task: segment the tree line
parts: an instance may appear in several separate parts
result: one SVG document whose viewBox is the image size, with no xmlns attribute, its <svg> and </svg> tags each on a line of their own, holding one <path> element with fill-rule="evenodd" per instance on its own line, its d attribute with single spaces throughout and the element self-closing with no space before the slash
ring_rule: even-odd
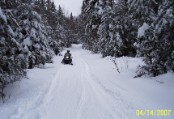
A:
<svg viewBox="0 0 174 119">
<path fill-rule="evenodd" d="M 60 52 L 63 47 L 70 47 L 72 42 L 76 42 L 75 41 L 76 34 L 70 30 L 75 29 L 75 22 L 76 18 L 73 17 L 72 13 L 69 15 L 65 15 L 65 12 L 60 5 L 57 9 L 53 1 L 49 0 L 1 0 L 0 3 L 0 96 L 5 96 L 3 90 L 7 85 L 19 80 L 26 75 L 26 69 L 30 69 L 38 65 L 52 62 L 52 57 Z"/>
<path fill-rule="evenodd" d="M 174 0 L 83 0 L 81 15 L 79 16 L 81 28 L 81 39 L 84 48 L 103 55 L 103 57 L 107 56 L 122 57 L 120 56 L 143 57 L 144 65 L 139 67 L 137 73 L 138 78 L 143 75 L 156 76 L 170 71 L 174 71 Z"/>
</svg>

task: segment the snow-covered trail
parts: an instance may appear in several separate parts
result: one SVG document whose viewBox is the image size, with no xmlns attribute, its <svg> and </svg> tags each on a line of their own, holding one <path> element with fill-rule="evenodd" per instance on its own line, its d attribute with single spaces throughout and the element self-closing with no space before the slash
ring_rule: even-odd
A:
<svg viewBox="0 0 174 119">
<path fill-rule="evenodd" d="M 94 81 L 94 77 L 90 69 L 90 67 L 83 57 L 81 57 L 81 55 L 86 52 L 81 51 L 80 53 L 80 46 L 72 47 L 71 51 L 73 55 L 73 61 L 74 65 L 73 66 L 69 65 L 65 65 L 60 68 L 57 73 L 54 79 L 53 79 L 48 92 L 45 97 L 42 104 L 39 106 L 37 112 L 35 112 L 35 114 L 40 113 L 38 118 L 38 114 L 36 118 L 45 119 L 58 119 L 56 118 L 65 119 L 128 119 L 129 114 L 132 110 L 130 111 L 131 106 L 124 104 L 123 100 L 118 96 L 120 96 L 119 92 L 116 98 L 114 95 L 113 97 L 112 92 L 108 92 L 100 83 Z M 133 115 L 134 111 L 132 114 Z"/>
<path fill-rule="evenodd" d="M 118 65 L 120 69 L 121 75 L 116 71 L 115 67 L 112 62 L 108 58 L 102 59 L 100 55 L 91 54 L 90 52 L 82 49 L 80 45 L 74 45 L 70 48 L 73 58 L 73 66 L 69 65 L 64 65 L 60 63 L 63 57 L 54 57 L 54 64 L 47 64 L 44 69 L 33 69 L 28 72 L 29 80 L 24 80 L 20 83 L 16 83 L 13 88 L 13 92 L 9 101 L 4 104 L 0 104 L 0 118 L 5 119 L 137 119 L 141 118 L 150 119 L 161 119 L 159 118 L 172 119 L 174 116 L 172 115 L 167 117 L 151 116 L 147 117 L 147 116 L 136 117 L 136 110 L 141 109 L 146 110 L 150 110 L 167 109 L 174 110 L 174 106 L 171 105 L 174 104 L 172 97 L 174 86 L 174 81 L 172 80 L 173 74 L 169 74 L 158 77 L 158 79 L 151 80 L 140 78 L 142 79 L 136 79 L 132 78 L 138 64 L 142 64 L 140 60 L 135 58 L 129 59 L 118 59 Z M 155 81 L 160 81 L 165 78 L 167 82 L 161 83 Z M 66 51 L 65 49 L 62 54 Z"/>
</svg>

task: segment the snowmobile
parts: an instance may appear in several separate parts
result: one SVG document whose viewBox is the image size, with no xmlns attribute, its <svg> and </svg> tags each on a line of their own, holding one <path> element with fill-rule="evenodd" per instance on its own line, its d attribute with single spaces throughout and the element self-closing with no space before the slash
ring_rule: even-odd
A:
<svg viewBox="0 0 174 119">
<path fill-rule="evenodd" d="M 72 57 L 68 56 L 70 55 L 65 55 L 62 61 L 63 64 L 68 64 L 73 65 L 72 62 Z"/>
</svg>

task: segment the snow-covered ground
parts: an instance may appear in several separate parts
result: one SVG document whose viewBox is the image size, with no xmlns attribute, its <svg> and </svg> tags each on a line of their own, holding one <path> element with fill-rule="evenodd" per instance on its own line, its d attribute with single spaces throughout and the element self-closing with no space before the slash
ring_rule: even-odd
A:
<svg viewBox="0 0 174 119">
<path fill-rule="evenodd" d="M 54 64 L 46 64 L 45 69 L 35 68 L 28 71 L 28 79 L 24 79 L 20 82 L 16 82 L 13 86 L 9 86 L 6 91 L 11 97 L 4 103 L 0 102 L 0 119 L 137 119 L 141 118 L 150 119 L 174 119 L 173 111 L 168 117 L 154 116 L 144 116 L 136 117 L 136 110 L 170 110 L 174 111 L 174 74 L 170 73 L 153 78 L 132 78 L 134 77 L 137 66 L 143 62 L 138 58 L 131 58 L 123 57 L 116 60 L 120 73 L 118 73 L 116 68 L 110 57 L 103 58 L 98 54 L 94 54 L 81 48 L 81 45 L 74 45 L 70 48 L 73 58 L 74 66 L 68 65 L 62 65 L 61 62 L 63 56 L 58 56 L 54 58 Z M 66 51 L 65 49 L 62 54 Z"/>
</svg>

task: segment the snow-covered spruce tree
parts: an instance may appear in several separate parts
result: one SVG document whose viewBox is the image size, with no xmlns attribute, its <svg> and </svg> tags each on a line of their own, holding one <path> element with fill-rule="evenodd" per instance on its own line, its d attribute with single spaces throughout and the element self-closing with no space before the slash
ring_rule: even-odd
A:
<svg viewBox="0 0 174 119">
<path fill-rule="evenodd" d="M 117 33 L 115 28 L 114 24 L 115 26 L 114 17 L 113 6 L 114 2 L 110 0 L 106 0 L 108 1 L 102 1 L 103 7 L 103 9 L 101 15 L 102 16 L 101 19 L 101 24 L 99 25 L 98 32 L 97 32 L 99 36 L 97 47 L 99 47 L 99 51 L 101 52 L 104 57 L 107 56 L 114 56 L 118 55 L 118 54 L 120 51 L 120 46 L 122 45 L 122 41 L 121 43 L 120 38 L 118 32 Z"/>
<path fill-rule="evenodd" d="M 52 57 L 52 52 L 48 43 L 49 41 L 49 39 L 42 20 L 40 15 L 34 10 L 35 6 L 35 4 L 31 1 L 25 1 L 20 4 L 17 9 L 16 16 L 18 16 L 17 20 L 19 21 L 19 24 L 21 28 L 19 31 L 20 31 L 19 37 L 20 41 L 19 41 L 20 43 L 28 54 L 28 60 L 29 62 L 28 67 L 31 68 L 35 65 L 41 64 L 45 64 L 45 62 L 50 62 L 50 61 Z"/>
<path fill-rule="evenodd" d="M 0 3 L 1 8 L 4 9 L 16 9 L 16 7 L 20 4 L 21 0 L 1 0 Z"/>
<path fill-rule="evenodd" d="M 48 37 L 47 36 L 47 40 L 51 48 L 51 49 L 55 51 L 55 49 L 57 49 L 56 51 L 59 51 L 59 49 L 56 37 L 56 28 L 55 30 L 56 25 L 53 25 L 53 21 L 54 23 L 57 22 L 55 16 L 56 18 L 55 13 L 56 15 L 55 10 L 56 12 L 55 6 L 53 1 L 53 3 L 50 1 L 41 0 L 37 0 L 35 1 L 35 5 L 34 9 L 37 13 L 41 15 L 41 18 L 43 22 L 42 24 L 44 24 L 44 27 L 46 31 L 44 32 L 46 32 Z M 52 18 L 53 16 L 53 20 L 49 20 Z M 56 52 L 57 55 L 58 52 Z"/>
<path fill-rule="evenodd" d="M 82 14 L 80 14 L 77 18 L 77 25 L 76 29 L 77 31 L 76 32 L 78 36 L 77 35 L 78 43 L 82 43 L 83 44 L 82 40 L 83 41 L 85 40 L 83 40 L 85 37 L 85 28 L 84 23 L 82 18 Z"/>
<path fill-rule="evenodd" d="M 13 30 L 14 26 L 18 26 L 13 15 L 10 10 L 4 10 L 2 10 L 0 6 L 0 96 L 4 96 L 3 91 L 3 90 L 7 84 L 13 83 L 13 82 L 18 80 L 25 75 L 25 73 L 24 69 L 26 68 L 25 61 L 25 54 L 22 53 L 20 45 L 15 38 L 16 36 L 16 32 Z M 6 13 L 4 15 L 3 11 Z M 13 28 L 11 27 L 12 25 L 13 27 Z"/>
<path fill-rule="evenodd" d="M 76 36 L 76 22 L 75 24 L 76 17 L 75 19 L 73 15 L 71 12 L 69 19 L 69 29 L 70 37 L 70 41 L 71 43 L 75 43 L 76 39 L 77 41 Z"/>
<path fill-rule="evenodd" d="M 71 43 L 69 41 L 69 37 L 70 35 L 68 29 L 69 31 L 69 19 L 65 17 L 65 14 L 61 6 L 59 6 L 57 13 L 58 24 L 57 29 L 58 35 L 58 39 L 60 39 L 59 42 L 61 47 L 67 47 L 71 46 Z"/>
<path fill-rule="evenodd" d="M 62 25 L 64 24 L 65 20 L 65 18 L 62 7 L 59 5 L 57 13 L 58 21 L 59 24 Z"/>
<path fill-rule="evenodd" d="M 79 34 L 77 34 L 78 32 L 77 28 L 78 30 L 78 21 L 76 17 L 74 17 L 72 13 L 71 13 L 69 17 L 65 17 L 65 21 L 63 26 L 64 26 L 65 29 L 66 39 L 64 39 L 65 42 L 64 43 L 66 47 L 70 47 L 72 43 L 77 43 L 78 37 Z"/>
<path fill-rule="evenodd" d="M 51 39 L 50 45 L 51 43 L 51 48 L 55 51 L 56 55 L 59 51 L 60 52 L 61 47 L 61 43 L 62 39 L 61 38 L 62 34 L 61 32 L 62 28 L 61 30 L 62 27 L 59 22 L 60 22 L 59 11 L 57 11 L 55 6 L 54 2 L 52 2 L 49 4 L 48 4 L 46 12 L 48 14 L 46 14 L 48 26 L 47 28 L 49 28 L 49 35 Z M 49 3 L 49 1 L 50 0 L 46 1 Z M 62 16 L 61 17 L 62 19 Z"/>
<path fill-rule="evenodd" d="M 83 20 L 85 17 L 85 38 L 83 39 L 84 43 L 84 48 L 88 49 L 94 52 L 99 52 L 99 50 L 97 46 L 96 45 L 98 42 L 98 36 L 97 31 L 98 33 L 98 28 L 101 22 L 101 15 L 100 15 L 102 11 L 102 1 L 96 0 L 87 1 L 85 0 L 83 4 L 84 4 L 82 11 L 83 15 Z"/>
<path fill-rule="evenodd" d="M 85 19 L 84 25 L 85 23 L 85 33 L 83 41 L 87 49 L 91 50 L 95 52 L 100 52 L 105 56 L 111 55 L 112 57 L 113 55 L 120 56 L 124 55 L 127 56 L 134 56 L 136 55 L 136 51 L 134 45 L 133 45 L 136 39 L 135 30 L 134 26 L 131 21 L 131 17 L 128 11 L 128 5 L 127 0 L 117 0 L 119 1 L 115 2 L 112 0 L 94 0 L 90 1 L 85 1 L 83 2 L 82 11 L 82 19 L 86 18 Z"/>
<path fill-rule="evenodd" d="M 118 56 L 135 56 L 136 54 L 136 50 L 134 44 L 136 40 L 136 28 L 133 20 L 132 17 L 131 13 L 129 12 L 129 8 L 128 1 L 126 0 L 118 0 L 114 5 L 113 9 L 114 15 L 113 19 L 114 19 L 115 32 L 119 38 L 119 41 L 123 44 L 119 45 Z"/>
<path fill-rule="evenodd" d="M 135 25 L 137 29 L 142 26 L 142 25 L 145 21 L 147 24 L 151 24 L 152 22 L 152 16 L 153 18 L 155 14 L 153 8 L 152 10 L 152 5 L 153 5 L 155 0 L 130 0 L 126 3 L 128 3 L 128 10 L 131 15 L 133 22 Z"/>
<path fill-rule="evenodd" d="M 174 72 L 174 61 L 173 57 L 174 51 L 174 8 L 174 1 L 170 0 L 165 0 L 163 1 L 155 3 L 158 4 L 158 9 L 156 14 L 157 14 L 153 22 L 146 31 L 144 35 L 140 45 L 141 47 L 141 51 L 145 57 L 144 60 L 146 65 L 141 67 L 138 72 L 138 76 L 143 76 L 141 75 L 147 74 L 151 76 L 156 76 L 160 74 L 167 73 L 167 72 L 173 70 Z"/>
<path fill-rule="evenodd" d="M 144 38 L 140 36 L 145 33 L 142 32 L 148 29 L 146 28 L 151 25 L 153 22 L 153 20 L 156 16 L 156 11 L 157 7 L 155 1 L 153 0 L 129 0 L 128 4 L 129 8 L 128 6 L 129 13 L 131 16 L 131 20 L 134 27 L 134 30 L 133 30 L 135 38 L 136 38 L 136 44 L 135 42 L 136 46 L 135 44 L 137 51 L 137 56 L 143 56 L 144 54 L 144 53 L 141 49 L 142 46 L 140 45 L 141 43 L 144 39 Z M 138 30 L 138 34 L 137 32 Z M 139 37 L 136 37 L 137 36 Z"/>
<path fill-rule="evenodd" d="M 71 36 L 72 38 L 71 34 L 70 25 L 70 21 L 69 17 L 65 17 L 63 26 L 64 30 L 64 31 L 66 38 L 62 40 L 64 45 L 64 46 L 68 48 L 69 47 L 71 47 L 71 38 L 72 40 Z"/>
<path fill-rule="evenodd" d="M 89 5 L 89 0 L 84 0 L 82 4 L 81 13 L 79 16 L 79 25 L 80 23 L 79 31 L 80 31 L 78 35 L 80 36 L 80 41 L 82 42 L 83 46 L 82 47 L 86 49 L 88 49 L 88 48 L 87 45 L 88 47 L 87 42 L 87 36 L 86 38 L 87 34 L 85 33 L 86 25 L 88 20 L 86 19 L 88 18 L 86 10 L 88 3 Z"/>
<path fill-rule="evenodd" d="M 62 47 L 67 46 L 67 34 L 68 34 L 67 32 L 65 18 L 63 11 L 60 5 L 58 9 L 59 10 L 57 10 L 53 1 L 47 0 L 46 2 L 45 0 L 45 4 L 44 11 L 45 11 L 44 15 L 41 15 L 45 18 L 43 18 L 46 25 L 46 29 L 51 40 L 49 43 L 52 49 L 55 51 L 55 50 L 60 52 L 62 48 Z"/>
</svg>

